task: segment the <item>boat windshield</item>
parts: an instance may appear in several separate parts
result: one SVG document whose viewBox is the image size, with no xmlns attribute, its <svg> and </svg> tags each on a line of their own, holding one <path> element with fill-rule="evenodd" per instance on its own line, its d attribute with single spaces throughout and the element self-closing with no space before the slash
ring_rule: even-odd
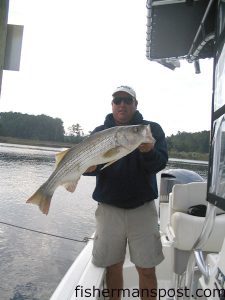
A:
<svg viewBox="0 0 225 300">
<path fill-rule="evenodd" d="M 225 211 L 225 87 L 224 83 L 225 79 L 225 12 L 225 5 L 224 1 L 220 1 L 218 6 L 217 35 L 216 50 L 214 62 L 215 63 L 214 70 L 214 87 L 212 111 L 212 119 L 211 142 L 211 148 L 209 168 L 208 188 L 208 192 L 207 197 L 208 201 L 221 208 Z"/>
</svg>

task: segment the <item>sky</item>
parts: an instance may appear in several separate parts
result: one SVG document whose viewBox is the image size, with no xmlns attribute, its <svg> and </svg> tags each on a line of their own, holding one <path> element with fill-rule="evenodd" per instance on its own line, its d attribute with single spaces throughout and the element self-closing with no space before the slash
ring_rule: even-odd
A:
<svg viewBox="0 0 225 300">
<path fill-rule="evenodd" d="M 23 41 L 20 68 L 20 72 L 4 70 L 0 103 L 1 112 L 12 111 L 36 115 L 43 114 L 56 118 L 62 118 L 66 132 L 72 124 L 79 123 L 86 134 L 104 122 L 106 114 L 111 113 L 111 106 L 112 94 L 118 85 L 128 85 L 133 87 L 137 94 L 138 108 L 146 120 L 151 120 L 160 123 L 167 137 L 180 131 L 196 132 L 210 129 L 211 115 L 212 81 L 212 61 L 207 59 L 200 62 L 201 74 L 195 74 L 193 65 L 182 60 L 180 68 L 173 71 L 147 59 L 145 55 L 146 45 L 146 18 L 147 12 L 144 0 L 84 0 L 10 0 L 9 18 L 7 23 L 24 25 Z"/>
</svg>

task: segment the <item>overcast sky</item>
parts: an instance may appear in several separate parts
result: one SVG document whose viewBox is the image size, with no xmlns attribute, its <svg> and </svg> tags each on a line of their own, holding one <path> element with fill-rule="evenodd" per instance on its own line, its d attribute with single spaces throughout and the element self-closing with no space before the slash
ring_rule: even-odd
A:
<svg viewBox="0 0 225 300">
<path fill-rule="evenodd" d="M 4 71 L 0 105 L 1 111 L 12 111 L 37 115 L 42 114 L 61 118 L 64 123 L 65 130 L 73 124 L 78 123 L 82 126 L 85 132 L 92 130 L 103 122 L 106 114 L 111 112 L 111 95 L 116 87 L 123 84 L 132 86 L 136 91 L 139 104 L 138 109 L 143 115 L 145 119 L 157 122 L 162 126 L 167 136 L 181 131 L 194 132 L 210 129 L 212 81 L 211 83 L 212 63 L 209 59 L 201 62 L 201 75 L 195 75 L 193 65 L 182 61 L 181 68 L 174 71 L 169 70 L 155 62 L 148 61 L 145 56 L 146 38 L 146 9 L 144 0 L 63 0 L 10 0 L 9 24 L 24 24 L 24 31 L 20 72 Z"/>
</svg>

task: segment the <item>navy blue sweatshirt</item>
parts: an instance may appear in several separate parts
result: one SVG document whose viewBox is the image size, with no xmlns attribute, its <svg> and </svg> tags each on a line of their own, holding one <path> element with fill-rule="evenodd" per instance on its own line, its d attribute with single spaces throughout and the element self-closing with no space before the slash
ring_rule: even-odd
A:
<svg viewBox="0 0 225 300">
<path fill-rule="evenodd" d="M 167 147 L 164 133 L 160 125 L 154 122 L 143 120 L 143 118 L 139 111 L 136 111 L 129 125 L 146 124 L 150 124 L 151 128 L 152 134 L 156 141 L 154 149 L 146 153 L 142 153 L 137 149 L 111 165 L 100 171 L 101 166 L 98 166 L 96 171 L 84 175 L 96 175 L 96 186 L 93 195 L 93 199 L 99 202 L 104 203 L 118 207 L 129 209 L 138 207 L 142 205 L 146 202 L 154 200 L 158 197 L 158 192 L 156 178 L 156 173 L 165 168 L 168 158 Z M 116 126 L 114 119 L 112 114 L 108 114 L 103 125 L 96 127 L 93 133 L 112 127 Z"/>
</svg>

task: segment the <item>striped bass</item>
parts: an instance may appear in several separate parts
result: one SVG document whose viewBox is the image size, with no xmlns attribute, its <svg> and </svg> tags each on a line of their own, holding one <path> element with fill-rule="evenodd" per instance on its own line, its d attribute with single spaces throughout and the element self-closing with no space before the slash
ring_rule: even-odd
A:
<svg viewBox="0 0 225 300">
<path fill-rule="evenodd" d="M 70 192 L 74 192 L 81 175 L 90 167 L 101 164 L 106 164 L 102 169 L 106 167 L 135 150 L 141 143 L 155 143 L 151 133 L 150 125 L 131 125 L 129 126 L 117 126 L 95 133 L 73 147 L 65 151 L 56 154 L 56 168 L 45 183 L 40 186 L 40 188 L 25 202 L 36 204 L 43 213 L 47 215 L 49 210 L 51 199 L 57 187 L 62 185 Z"/>
</svg>

